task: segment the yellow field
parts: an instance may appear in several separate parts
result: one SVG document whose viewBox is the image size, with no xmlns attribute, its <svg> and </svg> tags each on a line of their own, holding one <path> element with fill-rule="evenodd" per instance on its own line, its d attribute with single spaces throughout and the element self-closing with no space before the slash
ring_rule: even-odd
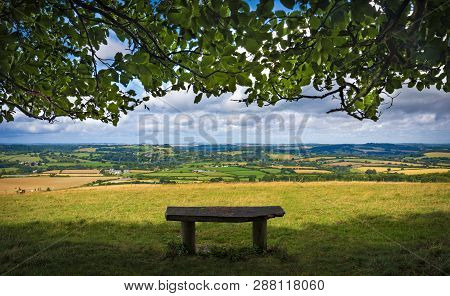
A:
<svg viewBox="0 0 450 296">
<path fill-rule="evenodd" d="M 427 168 L 425 169 L 406 169 L 400 172 L 407 175 L 414 175 L 423 174 L 440 173 L 445 173 L 449 172 L 449 169 L 443 168 Z"/>
<path fill-rule="evenodd" d="M 325 165 L 330 167 L 343 166 L 349 166 L 366 165 L 363 163 L 358 163 L 342 161 L 338 161 L 340 162 L 333 162 L 325 164 Z"/>
<path fill-rule="evenodd" d="M 309 158 L 305 158 L 301 160 L 303 161 L 310 161 L 325 160 L 335 159 L 337 157 L 311 157 Z"/>
<path fill-rule="evenodd" d="M 365 172 L 370 169 L 371 170 L 375 170 L 377 173 L 381 173 L 388 172 L 388 167 L 367 166 L 364 166 L 355 168 L 357 171 L 361 172 Z M 392 172 L 404 172 L 399 168 L 390 168 Z"/>
<path fill-rule="evenodd" d="M 63 174 L 99 174 L 100 172 L 99 170 L 95 169 L 83 169 L 79 170 L 64 170 L 60 173 Z"/>
<path fill-rule="evenodd" d="M 282 168 L 289 169 L 299 169 L 297 170 L 306 169 L 315 169 L 315 167 L 307 166 L 290 166 L 286 165 L 288 166 L 276 165 L 270 166 L 273 168 L 284 169 Z"/>
<path fill-rule="evenodd" d="M 218 152 L 218 154 L 231 155 L 241 155 L 242 153 L 242 151 L 225 151 L 223 152 Z"/>
<path fill-rule="evenodd" d="M 271 159 L 278 160 L 286 160 L 297 159 L 298 157 L 297 155 L 289 154 L 268 154 L 268 155 Z"/>
<path fill-rule="evenodd" d="M 450 170 L 446 168 L 439 168 L 407 169 L 402 170 L 399 168 L 390 168 L 390 172 L 401 173 L 401 174 L 410 175 L 428 174 L 435 173 L 446 173 Z M 354 168 L 361 172 L 365 172 L 370 169 L 375 170 L 379 173 L 384 173 L 388 172 L 388 167 L 363 166 L 363 167 Z"/>
<path fill-rule="evenodd" d="M 330 171 L 322 170 L 318 170 L 314 169 L 310 170 L 306 169 L 299 169 L 294 171 L 299 174 L 312 174 L 317 173 L 322 174 L 331 173 Z"/>
<path fill-rule="evenodd" d="M 81 176 L 87 175 L 91 176 L 100 175 L 100 171 L 96 169 L 83 169 L 79 170 L 51 170 L 43 172 L 42 174 L 53 174 L 62 175 Z"/>
<path fill-rule="evenodd" d="M 450 152 L 429 152 L 425 153 L 425 156 L 431 158 L 450 158 Z"/>
<path fill-rule="evenodd" d="M 247 162 L 220 162 L 220 164 L 227 165 L 243 165 L 241 166 L 247 165 Z"/>
<path fill-rule="evenodd" d="M 382 164 L 401 165 L 416 166 L 421 164 L 417 164 L 402 162 L 398 161 L 384 160 L 373 159 L 355 158 L 346 158 L 342 160 L 345 162 L 352 162 L 363 163 L 378 164 Z"/>
<path fill-rule="evenodd" d="M 75 151 L 78 152 L 96 152 L 96 148 L 90 147 L 86 147 L 88 148 L 81 148 Z"/>
<path fill-rule="evenodd" d="M 31 191 L 46 190 L 48 187 L 52 190 L 69 188 L 78 187 L 92 182 L 97 180 L 101 180 L 114 179 L 114 177 L 90 177 L 92 176 L 80 177 L 76 176 L 72 177 L 58 177 L 39 176 L 35 177 L 6 178 L 0 178 L 0 193 L 14 193 L 19 187 L 27 192 Z"/>
</svg>

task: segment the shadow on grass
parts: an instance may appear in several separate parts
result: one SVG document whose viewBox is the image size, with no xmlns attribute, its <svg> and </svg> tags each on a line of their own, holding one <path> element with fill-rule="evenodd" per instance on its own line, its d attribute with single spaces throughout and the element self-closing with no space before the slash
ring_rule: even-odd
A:
<svg viewBox="0 0 450 296">
<path fill-rule="evenodd" d="M 269 226 L 269 251 L 263 254 L 256 254 L 251 247 L 250 223 L 236 224 L 204 223 L 198 224 L 197 235 L 200 252 L 194 256 L 187 256 L 177 251 L 179 239 L 179 223 L 152 224 L 148 223 L 126 223 L 78 221 L 74 222 L 34 222 L 19 224 L 0 224 L 0 274 L 13 275 L 444 275 L 450 273 L 449 263 L 450 257 L 450 212 L 435 212 L 427 214 L 416 214 L 398 218 L 383 216 L 360 216 L 355 219 L 331 224 L 301 224 L 301 228 L 295 229 Z"/>
</svg>

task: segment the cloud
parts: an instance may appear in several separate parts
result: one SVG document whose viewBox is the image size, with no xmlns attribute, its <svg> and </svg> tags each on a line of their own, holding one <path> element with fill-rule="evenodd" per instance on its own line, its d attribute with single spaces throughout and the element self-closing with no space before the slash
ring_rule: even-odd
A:
<svg viewBox="0 0 450 296">
<path fill-rule="evenodd" d="M 122 118 L 117 128 L 91 119 L 81 122 L 64 118 L 53 124 L 35 120 L 20 115 L 14 123 L 0 123 L 0 142 L 7 143 L 17 142 L 28 143 L 72 143 L 76 142 L 91 143 L 134 143 L 154 141 L 158 143 L 207 143 L 213 140 L 218 143 L 260 142 L 277 144 L 300 140 L 305 143 L 351 143 L 384 142 L 401 143 L 412 142 L 435 143 L 450 143 L 450 98 L 448 94 L 432 89 L 421 92 L 410 89 L 402 89 L 392 107 L 386 110 L 378 122 L 366 120 L 361 122 L 341 113 L 325 114 L 339 103 L 330 99 L 320 100 L 307 100 L 296 102 L 281 102 L 273 106 L 260 108 L 255 104 L 248 107 L 244 104 L 233 101 L 242 98 L 245 90 L 240 88 L 233 94 L 225 94 L 216 98 L 205 98 L 198 104 L 193 104 L 195 93 L 182 91 L 173 92 L 162 98 L 154 98 L 147 105 L 151 111 L 145 110 L 142 106 Z M 135 81 L 133 86 L 139 88 L 139 82 Z M 310 88 L 304 92 L 315 93 Z"/>
<path fill-rule="evenodd" d="M 110 31 L 109 36 L 107 39 L 107 44 L 102 44 L 99 49 L 96 53 L 97 56 L 102 59 L 113 59 L 116 53 L 120 52 L 125 53 L 129 50 L 127 50 L 128 46 L 127 43 L 121 42 L 117 37 L 113 31 Z"/>
</svg>

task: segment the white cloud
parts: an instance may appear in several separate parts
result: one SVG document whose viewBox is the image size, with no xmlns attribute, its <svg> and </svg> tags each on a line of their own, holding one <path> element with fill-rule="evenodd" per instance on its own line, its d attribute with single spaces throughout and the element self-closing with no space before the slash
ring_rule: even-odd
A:
<svg viewBox="0 0 450 296">
<path fill-rule="evenodd" d="M 325 114 L 328 110 L 336 106 L 337 102 L 329 100 L 289 102 L 281 102 L 277 105 L 260 108 L 253 104 L 247 108 L 244 104 L 232 101 L 243 97 L 244 89 L 240 88 L 233 94 L 222 95 L 218 98 L 205 98 L 198 104 L 193 104 L 195 95 L 191 92 L 173 92 L 163 98 L 153 99 L 148 105 L 150 112 L 141 107 L 122 118 L 117 127 L 92 120 L 81 122 L 63 118 L 56 123 L 52 124 L 27 118 L 21 115 L 15 123 L 4 123 L 0 125 L 0 142 L 100 142 L 139 143 L 140 135 L 155 137 L 161 143 L 190 142 L 207 142 L 213 137 L 217 143 L 264 141 L 269 138 L 270 143 L 286 143 L 297 131 L 307 117 L 306 128 L 301 132 L 301 138 L 304 143 L 327 143 L 408 142 L 450 143 L 450 98 L 448 94 L 433 90 L 420 92 L 408 89 L 403 90 L 390 109 L 385 111 L 379 122 L 356 120 L 342 113 Z M 140 119 L 144 124 L 139 126 Z"/>
<path fill-rule="evenodd" d="M 99 49 L 96 53 L 99 58 L 104 59 L 113 59 L 116 53 L 120 52 L 125 53 L 127 52 L 127 48 L 128 48 L 127 44 L 120 41 L 113 32 L 110 32 L 110 36 L 107 39 L 107 44 L 102 44 Z"/>
</svg>

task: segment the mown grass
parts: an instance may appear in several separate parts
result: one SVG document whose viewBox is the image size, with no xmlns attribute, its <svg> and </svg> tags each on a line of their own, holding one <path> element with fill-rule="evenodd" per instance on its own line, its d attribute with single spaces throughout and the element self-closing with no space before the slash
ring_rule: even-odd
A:
<svg viewBox="0 0 450 296">
<path fill-rule="evenodd" d="M 111 180 L 116 178 L 114 177 L 104 177 L 101 175 L 76 175 L 72 176 L 66 175 L 61 175 L 60 177 L 40 176 L 26 177 L 22 177 L 0 178 L 0 194 L 14 194 L 19 187 L 27 192 L 39 190 L 47 190 L 48 187 L 51 190 L 65 189 L 69 188 L 78 187 L 99 180 Z"/>
<path fill-rule="evenodd" d="M 450 152 L 428 152 L 424 154 L 426 157 L 433 158 L 437 157 L 438 158 L 450 158 Z"/>
<path fill-rule="evenodd" d="M 355 168 L 355 171 L 364 172 L 368 170 L 376 170 L 378 174 L 379 173 L 387 173 L 389 172 L 402 174 L 409 175 L 433 174 L 440 173 L 445 173 L 449 172 L 450 169 L 446 168 L 422 168 L 404 169 L 396 167 L 368 166 L 365 166 L 361 167 Z"/>
<path fill-rule="evenodd" d="M 94 188 L 85 188 L 28 194 L 0 196 L 0 274 L 15 275 L 441 275 L 450 273 L 450 184 L 339 182 L 318 183 L 192 184 L 166 185 L 122 185 Z M 179 222 L 165 222 L 164 213 L 168 205 L 184 206 L 221 205 L 227 206 L 280 205 L 286 210 L 286 217 L 269 220 L 268 228 L 269 252 L 259 255 L 251 251 L 251 224 L 197 223 L 197 243 L 201 254 L 189 257 L 179 251 Z"/>
</svg>

